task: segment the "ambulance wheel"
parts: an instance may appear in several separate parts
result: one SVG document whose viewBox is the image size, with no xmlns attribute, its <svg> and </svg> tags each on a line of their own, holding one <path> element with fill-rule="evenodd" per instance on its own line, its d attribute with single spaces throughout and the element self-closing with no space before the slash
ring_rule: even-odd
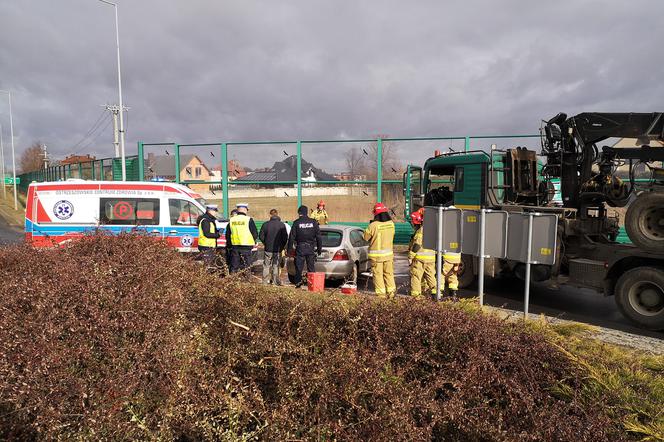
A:
<svg viewBox="0 0 664 442">
<path fill-rule="evenodd" d="M 458 273 L 457 276 L 459 285 L 459 289 L 467 288 L 471 286 L 475 281 L 475 276 L 473 270 L 473 257 L 469 255 L 463 254 L 462 255 Z"/>
</svg>

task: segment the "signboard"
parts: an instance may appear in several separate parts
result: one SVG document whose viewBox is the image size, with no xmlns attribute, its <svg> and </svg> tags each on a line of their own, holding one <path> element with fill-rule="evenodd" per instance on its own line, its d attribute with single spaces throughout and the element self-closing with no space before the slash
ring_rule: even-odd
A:
<svg viewBox="0 0 664 442">
<path fill-rule="evenodd" d="M 13 177 L 4 176 L 4 184 L 7 185 L 13 185 L 14 183 Z M 17 185 L 20 184 L 20 177 L 16 177 L 16 183 Z"/>
<path fill-rule="evenodd" d="M 558 217 L 552 214 L 533 214 L 532 219 L 532 236 L 531 257 L 530 264 L 538 264 L 553 265 L 555 262 L 555 257 L 557 233 Z M 528 263 L 528 250 L 529 214 L 519 213 L 509 213 L 508 229 L 507 258 L 513 260 L 521 262 Z"/>
<path fill-rule="evenodd" d="M 504 211 L 499 211 L 485 210 L 485 234 L 484 257 L 506 258 L 507 238 L 508 213 Z M 480 236 L 481 212 L 474 210 L 463 210 L 462 215 L 462 253 L 476 256 L 480 256 Z"/>
<path fill-rule="evenodd" d="M 423 247 L 426 248 L 444 252 L 461 252 L 461 225 L 462 211 L 458 209 L 443 208 L 440 211 L 438 207 L 425 207 L 423 229 Z M 442 217 L 442 240 L 439 246 L 438 238 L 439 212 Z"/>
</svg>

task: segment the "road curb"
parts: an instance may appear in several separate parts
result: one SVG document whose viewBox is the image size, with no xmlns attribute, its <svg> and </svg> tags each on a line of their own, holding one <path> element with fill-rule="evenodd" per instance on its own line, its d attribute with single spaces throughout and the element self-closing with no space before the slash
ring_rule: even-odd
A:
<svg viewBox="0 0 664 442">
<path fill-rule="evenodd" d="M 562 319 L 541 314 L 528 314 L 528 320 L 537 321 L 544 321 L 550 324 L 579 324 L 589 329 L 580 333 L 587 337 L 611 344 L 636 350 L 647 352 L 658 355 L 664 355 L 664 340 L 647 336 L 643 336 L 580 322 Z M 524 317 L 523 312 L 490 306 L 484 306 L 484 310 L 494 314 L 503 319 L 514 320 L 523 320 Z"/>
</svg>

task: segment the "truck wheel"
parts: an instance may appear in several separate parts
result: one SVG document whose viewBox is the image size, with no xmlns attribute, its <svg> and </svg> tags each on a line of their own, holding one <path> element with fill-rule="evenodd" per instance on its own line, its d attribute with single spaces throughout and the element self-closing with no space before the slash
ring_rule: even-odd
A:
<svg viewBox="0 0 664 442">
<path fill-rule="evenodd" d="M 664 193 L 656 192 L 646 192 L 638 196 L 630 205 L 627 211 L 625 221 L 625 226 L 628 236 L 635 245 L 643 249 L 660 253 L 664 253 Z"/>
<path fill-rule="evenodd" d="M 626 271 L 618 280 L 615 290 L 615 298 L 617 306 L 625 316 L 645 328 L 652 330 L 664 330 L 664 270 L 653 267 L 639 267 Z"/>
<path fill-rule="evenodd" d="M 461 262 L 459 268 L 457 276 L 458 280 L 458 285 L 459 289 L 467 288 L 473 284 L 475 280 L 475 275 L 473 271 L 473 257 L 469 255 L 462 254 Z"/>
</svg>

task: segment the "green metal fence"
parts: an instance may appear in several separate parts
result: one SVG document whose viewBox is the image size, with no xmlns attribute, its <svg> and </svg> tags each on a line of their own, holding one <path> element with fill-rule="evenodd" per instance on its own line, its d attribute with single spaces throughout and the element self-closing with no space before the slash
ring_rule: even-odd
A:
<svg viewBox="0 0 664 442">
<path fill-rule="evenodd" d="M 57 165 L 31 172 L 26 173 L 19 175 L 21 178 L 19 186 L 22 190 L 26 190 L 31 182 L 58 181 L 62 181 L 73 178 L 89 180 L 97 180 L 122 181 L 121 167 L 122 163 L 120 158 L 104 158 L 97 160 L 71 164 Z M 127 179 L 133 181 L 139 181 L 139 155 L 127 156 L 125 160 L 127 172 Z"/>
<path fill-rule="evenodd" d="M 330 144 L 357 143 L 375 143 L 377 152 L 376 157 L 376 179 L 366 180 L 326 181 L 316 181 L 315 185 L 376 185 L 376 201 L 381 202 L 383 198 L 383 185 L 390 184 L 402 184 L 402 179 L 383 179 L 383 147 L 386 142 L 426 142 L 463 141 L 464 150 L 469 151 L 473 141 L 484 141 L 494 139 L 525 139 L 540 138 L 539 134 L 517 134 L 513 135 L 491 135 L 436 137 L 384 138 L 328 140 L 269 141 L 218 142 L 182 144 L 171 142 L 146 143 L 138 142 L 138 158 L 144 160 L 138 162 L 138 174 L 141 179 L 145 180 L 145 147 L 173 147 L 175 154 L 175 182 L 183 184 L 199 184 L 220 185 L 222 189 L 223 216 L 228 216 L 230 210 L 229 205 L 229 182 L 234 186 L 243 185 L 294 185 L 297 190 L 297 206 L 302 205 L 302 152 L 303 146 L 314 146 Z M 297 158 L 296 180 L 282 181 L 252 181 L 242 182 L 229 180 L 228 169 L 228 153 L 229 147 L 246 147 L 248 146 L 261 146 L 272 147 L 295 146 Z M 222 174 L 221 179 L 212 181 L 192 180 L 180 180 L 180 159 L 186 148 L 207 147 L 218 149 L 222 166 Z M 488 149 L 490 146 L 480 146 Z M 420 165 L 424 161 L 417 161 Z"/>
</svg>

